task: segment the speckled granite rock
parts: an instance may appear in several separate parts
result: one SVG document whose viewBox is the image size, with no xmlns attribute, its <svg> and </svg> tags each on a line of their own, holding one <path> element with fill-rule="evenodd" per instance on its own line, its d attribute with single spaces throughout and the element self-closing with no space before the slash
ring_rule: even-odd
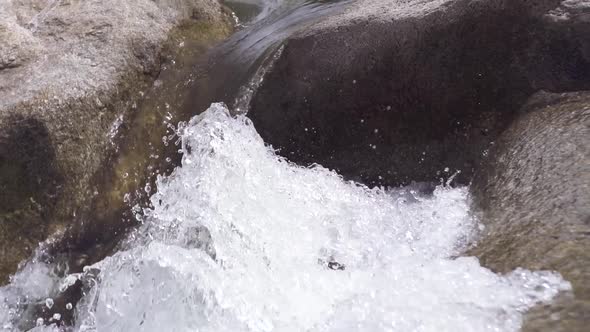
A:
<svg viewBox="0 0 590 332">
<path fill-rule="evenodd" d="M 131 0 L 127 1 L 107 0 L 6 0 L 0 2 L 0 283 L 5 281 L 8 274 L 14 271 L 18 262 L 29 255 L 34 248 L 49 235 L 63 230 L 73 218 L 83 210 L 94 193 L 89 187 L 91 179 L 113 149 L 113 137 L 121 123 L 132 114 L 134 104 L 157 77 L 167 51 L 163 47 L 173 31 L 178 31 L 181 26 L 196 24 L 202 29 L 229 30 L 229 22 L 218 0 Z M 201 38 L 191 32 L 190 38 Z"/>
<path fill-rule="evenodd" d="M 473 181 L 472 190 L 478 208 L 483 209 L 482 222 L 486 227 L 478 246 L 470 252 L 480 258 L 482 263 L 496 271 L 507 272 L 519 267 L 537 270 L 557 270 L 573 284 L 575 298 L 564 295 L 551 305 L 533 310 L 528 316 L 524 331 L 585 331 L 590 323 L 590 216 L 590 92 L 558 94 L 539 93 L 533 97 L 505 132 L 501 134 Z"/>
</svg>

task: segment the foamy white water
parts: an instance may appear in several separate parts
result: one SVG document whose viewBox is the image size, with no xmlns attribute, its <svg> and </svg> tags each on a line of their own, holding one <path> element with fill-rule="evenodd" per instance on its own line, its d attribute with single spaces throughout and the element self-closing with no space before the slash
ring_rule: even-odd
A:
<svg viewBox="0 0 590 332">
<path fill-rule="evenodd" d="M 481 267 L 475 258 L 457 257 L 473 238 L 478 223 L 469 213 L 468 189 L 439 187 L 431 195 L 425 196 L 406 190 L 371 189 L 344 180 L 335 173 L 321 167 L 306 168 L 293 165 L 267 148 L 246 116 L 232 117 L 224 106 L 215 104 L 184 127 L 182 136 L 183 162 L 170 177 L 158 179 L 158 191 L 151 199 L 154 209 L 146 210 L 143 224 L 123 245 L 124 250 L 87 269 L 79 277 L 92 286 L 76 309 L 78 331 L 447 331 L 516 331 L 521 327 L 523 313 L 536 303 L 549 301 L 561 290 L 567 290 L 572 287 L 556 273 L 518 270 L 503 277 Z M 0 290 L 0 305 L 10 309 L 16 293 L 27 291 L 41 299 L 48 286 L 56 282 L 40 264 L 31 264 L 31 272 L 17 276 L 12 284 Z M 0 322 L 9 327 L 17 312 L 0 316 Z"/>
</svg>

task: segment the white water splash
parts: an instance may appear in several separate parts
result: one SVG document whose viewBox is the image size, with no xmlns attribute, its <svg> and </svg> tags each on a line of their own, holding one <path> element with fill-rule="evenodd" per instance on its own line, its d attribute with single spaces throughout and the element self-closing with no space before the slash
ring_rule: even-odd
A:
<svg viewBox="0 0 590 332">
<path fill-rule="evenodd" d="M 310 168 L 296 166 L 277 156 L 267 147 L 245 116 L 231 117 L 224 106 L 216 104 L 192 121 L 182 131 L 183 162 L 169 178 L 159 178 L 158 191 L 151 199 L 154 208 L 146 211 L 143 224 L 123 245 L 124 250 L 87 269 L 84 279 L 93 285 L 76 308 L 78 331 L 446 331 L 518 331 L 522 322 L 522 314 L 536 303 L 549 301 L 561 290 L 570 289 L 570 285 L 555 273 L 518 270 L 505 276 L 495 274 L 479 265 L 477 258 L 457 257 L 470 240 L 478 223 L 469 214 L 468 189 L 438 187 L 431 196 L 421 195 L 408 190 L 384 191 L 344 181 L 336 174 L 319 166 Z"/>
</svg>

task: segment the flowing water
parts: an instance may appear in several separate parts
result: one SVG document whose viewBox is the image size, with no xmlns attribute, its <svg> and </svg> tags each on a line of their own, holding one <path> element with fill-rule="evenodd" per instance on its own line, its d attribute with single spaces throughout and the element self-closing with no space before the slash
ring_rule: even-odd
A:
<svg viewBox="0 0 590 332">
<path fill-rule="evenodd" d="M 244 17 L 251 20 L 240 23 L 244 28 L 238 31 L 219 47 L 214 50 L 206 74 L 196 78 L 196 86 L 189 104 L 187 108 L 191 110 L 205 110 L 211 102 L 222 101 L 244 112 L 250 97 L 260 81 L 261 76 L 272 64 L 273 56 L 280 51 L 280 46 L 283 41 L 294 33 L 317 21 L 323 16 L 341 11 L 348 0 L 237 0 L 227 3 L 236 7 Z"/>
<path fill-rule="evenodd" d="M 523 314 L 534 305 L 550 301 L 558 292 L 572 289 L 557 273 L 519 269 L 502 276 L 481 266 L 476 258 L 461 256 L 465 249 L 474 244 L 481 227 L 470 211 L 468 188 L 455 188 L 441 184 L 431 191 L 419 186 L 403 188 L 371 188 L 345 180 L 337 174 L 319 165 L 303 167 L 292 164 L 264 143 L 245 114 L 234 116 L 224 104 L 213 103 L 206 111 L 177 127 L 178 143 L 182 153 L 182 163 L 168 176 L 160 176 L 148 207 L 134 207 L 139 224 L 120 244 L 115 254 L 84 268 L 83 272 L 70 274 L 61 266 L 37 258 L 27 262 L 8 285 L 0 288 L 0 330 L 73 331 L 516 331 L 521 327 Z M 285 35 L 273 35 L 266 24 L 256 29 L 239 31 L 226 45 L 223 60 L 248 50 L 256 54 L 242 59 L 249 67 L 240 75 L 251 78 L 258 69 L 254 64 Z M 322 11 L 329 7 L 316 4 L 304 10 L 303 2 L 294 2 L 286 9 L 278 2 L 270 2 L 256 14 L 251 14 L 253 27 L 272 17 L 270 26 L 289 16 L 283 32 L 305 23 L 305 10 Z M 81 291 L 80 300 L 74 303 L 57 303 L 64 300 L 54 295 L 68 292 L 75 284 Z M 71 326 L 61 324 L 64 316 L 75 317 Z M 40 307 L 53 314 L 47 317 L 32 309 Z"/>
</svg>

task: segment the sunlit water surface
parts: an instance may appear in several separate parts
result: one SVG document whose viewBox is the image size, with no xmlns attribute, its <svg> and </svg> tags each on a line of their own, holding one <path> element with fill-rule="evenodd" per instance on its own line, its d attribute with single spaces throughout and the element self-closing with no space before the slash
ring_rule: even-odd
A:
<svg viewBox="0 0 590 332">
<path fill-rule="evenodd" d="M 339 175 L 320 166 L 309 168 L 297 166 L 278 156 L 262 140 L 246 116 L 231 117 L 223 104 L 213 104 L 207 111 L 193 119 L 181 129 L 183 161 L 170 177 L 158 179 L 158 191 L 151 199 L 153 208 L 143 211 L 143 225 L 131 234 L 118 253 L 66 279 L 52 277 L 48 266 L 32 262 L 14 277 L 11 284 L 0 289 L 0 326 L 12 331 L 15 319 L 21 314 L 18 303 L 26 298 L 43 299 L 52 289 L 72 283 L 77 278 L 84 280 L 86 295 L 75 307 L 77 331 L 444 331 L 517 331 L 521 325 L 523 313 L 536 303 L 549 301 L 561 290 L 568 290 L 571 286 L 555 273 L 518 270 L 506 275 L 498 275 L 480 266 L 476 258 L 458 256 L 473 239 L 479 224 L 469 213 L 469 197 L 467 188 L 438 187 L 432 194 L 420 194 L 408 188 L 394 190 L 372 189 L 342 179 Z M 40 326 L 34 330 L 53 330 L 55 326 Z"/>
</svg>

